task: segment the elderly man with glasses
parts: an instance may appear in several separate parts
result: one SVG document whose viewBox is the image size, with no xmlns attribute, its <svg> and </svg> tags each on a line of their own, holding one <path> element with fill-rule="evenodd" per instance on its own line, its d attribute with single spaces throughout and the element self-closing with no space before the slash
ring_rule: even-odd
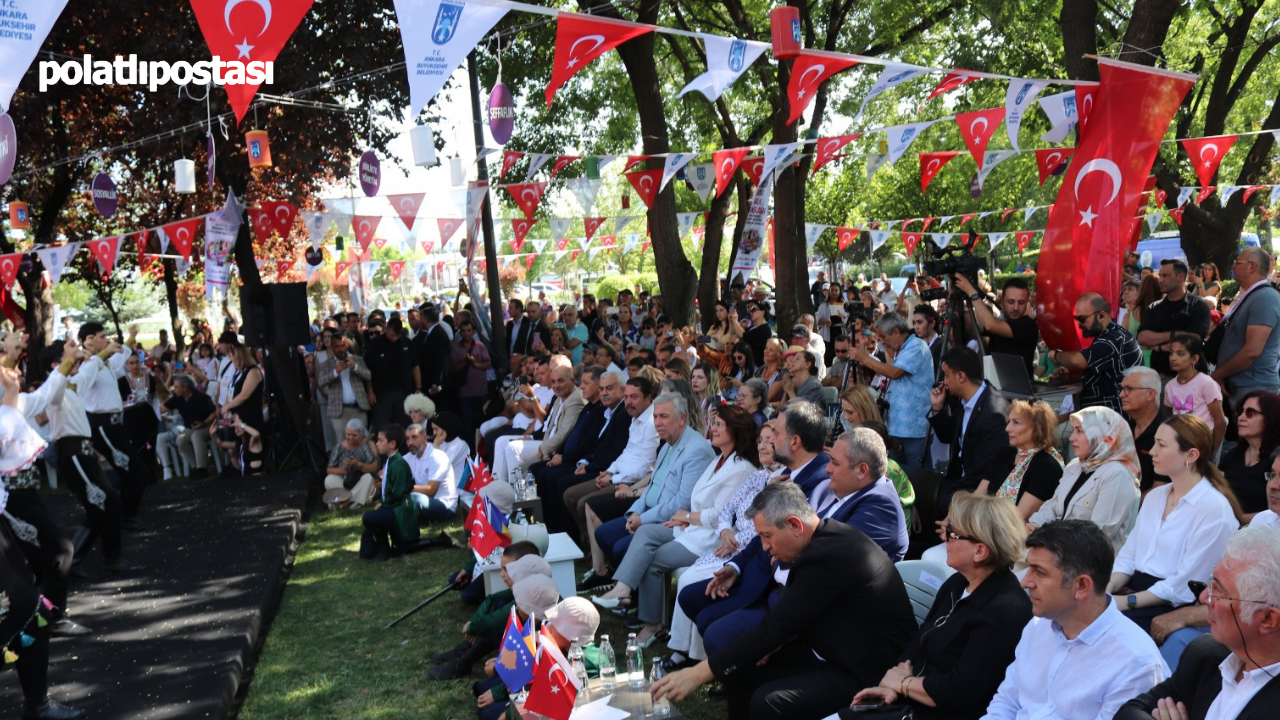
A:
<svg viewBox="0 0 1280 720">
<path fill-rule="evenodd" d="M 1148 367 L 1138 366 L 1126 370 L 1120 385 L 1119 396 L 1122 410 L 1127 417 L 1133 436 L 1141 467 L 1140 487 L 1143 497 L 1152 488 L 1169 482 L 1169 477 L 1155 473 L 1150 453 L 1154 445 L 1156 430 L 1168 417 L 1161 404 L 1161 379 L 1156 371 Z"/>
<path fill-rule="evenodd" d="M 1120 385 L 1124 371 L 1141 363 L 1142 353 L 1136 339 L 1126 330 L 1113 320 L 1108 302 L 1098 293 L 1086 293 L 1076 302 L 1074 318 L 1084 336 L 1095 338 L 1090 347 L 1077 351 L 1049 350 L 1049 359 L 1061 368 L 1054 375 L 1065 372 L 1082 373 L 1083 388 L 1079 395 L 1081 409 L 1100 405 L 1120 412 L 1121 402 L 1119 397 Z"/>
</svg>

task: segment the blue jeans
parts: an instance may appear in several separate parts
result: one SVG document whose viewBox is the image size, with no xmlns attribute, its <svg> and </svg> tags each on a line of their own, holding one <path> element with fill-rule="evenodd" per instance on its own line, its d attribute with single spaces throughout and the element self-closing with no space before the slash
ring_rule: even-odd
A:
<svg viewBox="0 0 1280 720">
<path fill-rule="evenodd" d="M 928 468 L 927 455 L 930 449 L 926 437 L 914 438 L 907 438 L 895 437 L 894 439 L 902 446 L 902 450 L 894 454 L 894 458 L 902 468 Z"/>
<path fill-rule="evenodd" d="M 634 536 L 626 527 L 626 516 L 605 522 L 596 529 L 595 538 L 598 545 L 609 557 L 614 570 L 620 565 L 622 559 Z"/>
<path fill-rule="evenodd" d="M 1191 642 L 1202 635 L 1210 632 L 1210 627 L 1187 627 L 1171 633 L 1160 647 L 1160 653 L 1169 667 L 1171 672 L 1175 671 L 1183 652 Z"/>
<path fill-rule="evenodd" d="M 417 509 L 420 523 L 425 522 L 442 522 L 452 520 L 455 515 L 455 511 L 450 509 L 437 499 L 418 492 L 411 492 L 411 500 Z"/>
</svg>

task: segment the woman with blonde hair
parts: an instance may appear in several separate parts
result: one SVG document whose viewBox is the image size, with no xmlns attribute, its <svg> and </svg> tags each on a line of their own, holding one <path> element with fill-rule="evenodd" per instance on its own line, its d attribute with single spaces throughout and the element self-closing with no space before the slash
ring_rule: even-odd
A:
<svg viewBox="0 0 1280 720">
<path fill-rule="evenodd" d="M 1044 401 L 1016 399 L 1010 403 L 1006 428 L 1010 445 L 1017 450 L 1013 469 L 996 490 L 995 495 L 1013 502 L 1024 521 L 1031 517 L 1056 492 L 1063 474 L 1064 460 L 1055 447 L 1057 416 L 1052 407 Z M 975 491 L 980 494 L 988 493 L 988 480 L 983 480 Z"/>
<path fill-rule="evenodd" d="M 674 356 L 665 363 L 663 368 L 663 372 L 667 379 L 681 379 L 687 382 L 691 382 L 692 370 L 689 364 L 683 357 L 678 356 Z"/>
<path fill-rule="evenodd" d="M 783 357 L 786 351 L 786 345 L 778 338 L 772 337 L 765 343 L 763 355 L 764 361 L 757 369 L 756 377 L 760 378 L 769 387 L 768 402 L 775 402 L 780 399 L 783 391 L 782 378 L 785 371 L 783 364 Z"/>
<path fill-rule="evenodd" d="M 876 404 L 875 397 L 866 385 L 851 385 L 840 394 L 842 417 L 847 428 L 852 428 L 869 421 L 882 422 L 882 416 Z"/>
<path fill-rule="evenodd" d="M 1196 596 L 1188 587 L 1188 581 L 1209 582 L 1214 566 L 1223 555 L 1227 542 L 1243 522 L 1236 497 L 1213 459 L 1213 435 L 1207 424 L 1196 415 L 1184 414 L 1167 419 L 1157 430 L 1151 455 L 1155 471 L 1170 478 L 1170 482 L 1151 490 L 1143 501 L 1133 529 L 1117 555 L 1107 592 L 1113 594 L 1117 608 L 1149 633 L 1152 618 L 1196 601 Z"/>
<path fill-rule="evenodd" d="M 690 381 L 691 386 L 698 403 L 695 407 L 703 420 L 704 427 L 709 427 L 712 414 L 715 408 L 720 405 L 722 400 L 720 374 L 716 367 L 706 362 L 700 362 L 692 370 Z"/>
<path fill-rule="evenodd" d="M 231 347 L 230 355 L 236 371 L 232 379 L 232 397 L 221 409 L 224 417 L 231 418 L 233 409 L 241 421 L 259 430 L 263 428 L 264 419 L 263 410 L 263 376 L 256 357 L 252 349 L 245 345 L 238 344 Z"/>
</svg>

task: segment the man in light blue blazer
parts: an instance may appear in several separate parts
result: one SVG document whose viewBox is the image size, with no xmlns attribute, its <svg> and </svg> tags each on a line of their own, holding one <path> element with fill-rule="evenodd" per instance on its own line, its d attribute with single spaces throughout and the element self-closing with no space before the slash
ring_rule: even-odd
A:
<svg viewBox="0 0 1280 720">
<path fill-rule="evenodd" d="M 664 393 L 653 401 L 653 415 L 655 430 L 664 444 L 659 451 L 649 485 L 624 516 L 605 523 L 596 529 L 596 541 L 609 556 L 615 569 L 619 565 L 636 532 L 642 524 L 663 523 L 669 521 L 677 510 L 689 508 L 694 487 L 706 468 L 715 459 L 715 452 L 708 441 L 687 424 L 689 408 L 683 397 L 675 393 Z"/>
</svg>

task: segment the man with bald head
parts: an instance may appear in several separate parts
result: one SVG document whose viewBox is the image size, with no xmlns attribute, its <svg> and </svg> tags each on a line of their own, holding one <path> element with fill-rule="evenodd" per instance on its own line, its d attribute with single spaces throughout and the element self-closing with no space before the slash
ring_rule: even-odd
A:
<svg viewBox="0 0 1280 720">
<path fill-rule="evenodd" d="M 1076 302 L 1074 318 L 1084 336 L 1094 338 L 1093 344 L 1081 351 L 1049 351 L 1049 358 L 1063 371 L 1082 374 L 1083 389 L 1079 394 L 1079 408 L 1102 406 L 1121 412 L 1119 392 L 1125 370 L 1140 365 L 1142 358 L 1141 349 L 1133 336 L 1113 320 L 1108 302 L 1098 293 L 1086 293 Z"/>
<path fill-rule="evenodd" d="M 1227 310 L 1221 323 L 1223 335 L 1215 369 L 1211 376 L 1222 386 L 1224 395 L 1237 401 L 1254 389 L 1274 393 L 1280 390 L 1280 379 L 1275 372 L 1280 359 L 1280 334 L 1274 331 L 1280 321 L 1280 296 L 1268 282 L 1273 263 L 1271 255 L 1262 248 L 1248 247 L 1241 251 L 1233 264 L 1234 276 L 1239 284 L 1239 292 Z"/>
<path fill-rule="evenodd" d="M 585 405 L 585 399 L 581 390 L 576 387 L 572 368 L 561 364 L 550 371 L 550 383 L 554 394 L 539 432 L 532 432 L 533 425 L 523 436 L 507 435 L 498 439 L 493 452 L 494 464 L 494 478 L 505 480 L 514 485 L 515 471 L 542 460 L 548 460 L 561 450 Z"/>
</svg>

